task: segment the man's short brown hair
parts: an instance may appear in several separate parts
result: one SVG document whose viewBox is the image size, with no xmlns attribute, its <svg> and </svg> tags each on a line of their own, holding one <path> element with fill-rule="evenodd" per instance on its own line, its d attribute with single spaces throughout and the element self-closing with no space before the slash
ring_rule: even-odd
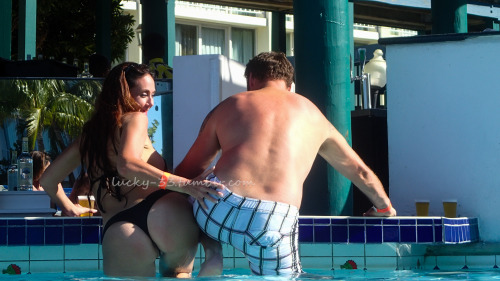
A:
<svg viewBox="0 0 500 281">
<path fill-rule="evenodd" d="M 247 63 L 244 76 L 247 78 L 251 72 L 252 77 L 262 81 L 269 80 L 285 80 L 287 87 L 291 86 L 293 82 L 294 73 L 294 69 L 292 65 L 284 53 L 280 52 L 263 52 L 253 58 Z"/>
</svg>

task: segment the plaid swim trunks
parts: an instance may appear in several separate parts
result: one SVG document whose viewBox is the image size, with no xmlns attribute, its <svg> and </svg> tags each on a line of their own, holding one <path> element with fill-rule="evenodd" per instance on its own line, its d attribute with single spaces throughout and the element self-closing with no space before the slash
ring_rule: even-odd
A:
<svg viewBox="0 0 500 281">
<path fill-rule="evenodd" d="M 296 207 L 288 204 L 239 196 L 227 189 L 221 190 L 223 197 L 218 199 L 217 203 L 205 200 L 208 210 L 203 209 L 195 199 L 193 209 L 199 227 L 210 237 L 220 242 L 229 244 L 243 253 L 248 260 L 253 273 L 259 275 L 290 275 L 302 273 L 298 249 L 298 219 L 299 213 Z M 212 181 L 221 182 L 214 174 L 209 174 L 206 179 Z"/>
</svg>

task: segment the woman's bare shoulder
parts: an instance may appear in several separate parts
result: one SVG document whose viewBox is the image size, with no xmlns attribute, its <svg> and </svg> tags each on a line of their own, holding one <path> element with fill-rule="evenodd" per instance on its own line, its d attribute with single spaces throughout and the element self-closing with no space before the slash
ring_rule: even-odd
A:
<svg viewBox="0 0 500 281">
<path fill-rule="evenodd" d="M 130 112 L 125 114 L 124 114 L 121 119 L 122 126 L 124 126 L 130 123 L 137 123 L 135 122 L 144 123 L 148 124 L 148 119 L 147 114 L 140 112 Z"/>
</svg>

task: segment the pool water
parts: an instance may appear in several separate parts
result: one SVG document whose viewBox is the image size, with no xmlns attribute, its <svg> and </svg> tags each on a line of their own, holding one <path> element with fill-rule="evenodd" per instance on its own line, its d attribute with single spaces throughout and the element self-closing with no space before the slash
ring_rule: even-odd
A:
<svg viewBox="0 0 500 281">
<path fill-rule="evenodd" d="M 288 278 L 276 276 L 266 276 L 264 277 L 251 275 L 250 270 L 244 269 L 240 269 L 224 270 L 223 275 L 216 277 L 209 277 L 193 278 L 201 281 L 218 280 L 224 280 L 228 281 L 237 280 L 255 280 L 259 281 L 264 280 L 285 280 L 289 279 L 298 281 L 305 280 L 396 280 L 420 281 L 425 280 L 500 280 L 500 269 L 487 268 L 489 269 L 481 269 L 453 271 L 432 270 L 434 271 L 422 270 L 347 270 L 343 269 L 335 270 L 330 270 L 312 269 L 306 270 L 307 273 L 298 277 Z M 0 280 L 17 281 L 27 281 L 31 280 L 42 281 L 51 281 L 55 280 L 72 281 L 103 281 L 154 280 L 174 280 L 174 278 L 154 277 L 156 278 L 127 278 L 107 277 L 103 275 L 102 271 L 92 271 L 90 272 L 58 273 L 41 273 L 14 275 L 1 275 Z"/>
</svg>

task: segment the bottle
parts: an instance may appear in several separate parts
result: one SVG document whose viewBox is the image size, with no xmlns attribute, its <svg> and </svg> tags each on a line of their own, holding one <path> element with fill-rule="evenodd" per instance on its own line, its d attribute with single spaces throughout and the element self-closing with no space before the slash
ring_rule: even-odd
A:
<svg viewBox="0 0 500 281">
<path fill-rule="evenodd" d="M 22 143 L 22 152 L 18 159 L 18 191 L 33 191 L 33 161 L 31 156 L 28 151 L 28 138 L 23 136 Z"/>
<path fill-rule="evenodd" d="M 81 74 L 81 78 L 91 78 L 93 77 L 91 73 L 89 71 L 89 64 L 88 62 L 84 62 L 84 70 Z"/>
<path fill-rule="evenodd" d="M 11 156 L 11 164 L 8 168 L 7 172 L 8 176 L 8 191 L 16 191 L 18 186 L 18 175 L 17 156 L 17 151 L 13 150 Z"/>
</svg>

